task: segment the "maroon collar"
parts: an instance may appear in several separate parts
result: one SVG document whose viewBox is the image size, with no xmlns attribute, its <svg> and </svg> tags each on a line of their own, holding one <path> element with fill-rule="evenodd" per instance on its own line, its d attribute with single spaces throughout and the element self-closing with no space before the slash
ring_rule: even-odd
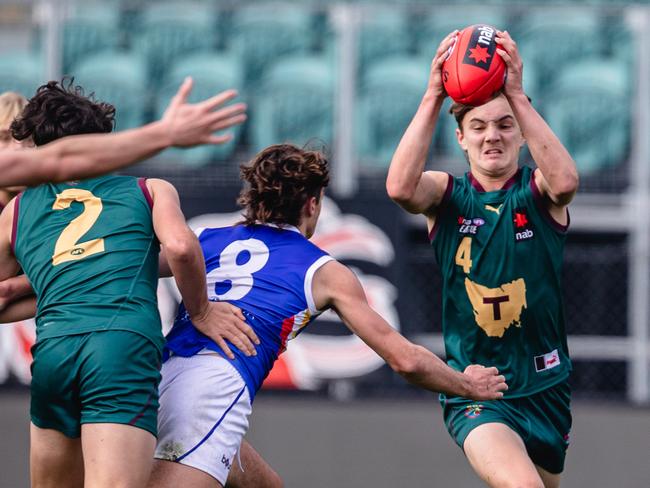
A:
<svg viewBox="0 0 650 488">
<path fill-rule="evenodd" d="M 506 181 L 500 190 L 507 190 L 510 188 L 519 180 L 522 169 L 518 168 L 517 172 L 510 178 Z M 479 182 L 473 175 L 470 170 L 467 174 L 467 176 L 471 184 L 478 192 L 485 193 L 486 191 Z"/>
</svg>

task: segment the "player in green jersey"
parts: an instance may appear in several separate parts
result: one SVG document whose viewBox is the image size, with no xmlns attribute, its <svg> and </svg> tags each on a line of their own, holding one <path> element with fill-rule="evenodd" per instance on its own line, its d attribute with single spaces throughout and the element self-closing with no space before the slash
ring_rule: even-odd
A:
<svg viewBox="0 0 650 488">
<path fill-rule="evenodd" d="M 571 367 L 568 355 L 560 283 L 563 244 L 569 221 L 567 207 L 578 188 L 578 174 L 571 156 L 531 104 L 522 87 L 522 62 L 515 43 L 507 32 L 497 32 L 498 53 L 507 65 L 508 75 L 502 93 L 479 107 L 454 104 L 451 109 L 458 123 L 457 141 L 466 154 L 470 172 L 458 179 L 439 171 L 423 171 L 445 93 L 441 79 L 441 66 L 457 32 L 453 32 L 442 41 L 431 64 L 431 74 L 426 92 L 392 159 L 387 180 L 388 195 L 408 212 L 424 214 L 443 277 L 443 332 L 449 365 L 458 369 L 474 362 L 497 367 L 505 376 L 510 387 L 500 402 L 473 402 L 457 397 L 442 397 L 448 431 L 463 450 L 473 468 L 489 486 L 559 487 L 571 421 L 567 380 Z M 518 168 L 519 151 L 525 142 L 538 168 Z"/>
<path fill-rule="evenodd" d="M 80 178 L 88 178 L 111 172 L 150 157 L 171 146 L 185 147 L 203 144 L 222 144 L 231 139 L 231 135 L 217 135 L 213 133 L 240 123 L 245 119 L 245 105 L 240 103 L 225 107 L 221 106 L 236 96 L 235 90 L 229 90 L 196 104 L 185 103 L 192 88 L 192 79 L 187 78 L 160 120 L 141 127 L 112 134 L 90 134 L 66 138 L 38 148 L 19 151 L 0 149 L 0 187 L 19 185 L 35 185 L 50 181 L 60 182 Z"/>
<path fill-rule="evenodd" d="M 253 354 L 254 333 L 227 306 L 207 301 L 203 255 L 194 233 L 186 226 L 175 189 L 167 181 L 108 176 L 86 180 L 43 185 L 29 189 L 11 201 L 0 216 L 0 279 L 14 275 L 20 264 L 38 296 L 37 340 L 33 349 L 30 457 L 32 486 L 140 487 L 146 484 L 151 469 L 155 439 L 160 358 L 163 341 L 156 301 L 158 250 L 162 247 L 190 314 L 206 334 L 220 340 L 225 320 L 244 328 L 234 333 L 234 343 Z M 41 87 L 12 127 L 14 139 L 30 137 L 38 146 L 68 135 L 111 132 L 113 124 L 114 107 L 85 98 L 78 88 L 51 82 Z M 183 104 L 183 96 L 172 104 L 172 110 Z M 111 147 L 111 154 L 120 153 L 124 146 Z M 90 140 L 101 141 L 102 136 L 90 136 Z M 229 119 L 235 123 L 242 118 L 235 116 Z"/>
</svg>

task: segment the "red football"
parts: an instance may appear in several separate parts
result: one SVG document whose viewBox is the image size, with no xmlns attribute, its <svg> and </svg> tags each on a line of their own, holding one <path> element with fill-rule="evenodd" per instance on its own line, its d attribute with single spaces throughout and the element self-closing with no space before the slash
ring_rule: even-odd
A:
<svg viewBox="0 0 650 488">
<path fill-rule="evenodd" d="M 453 45 L 450 49 L 447 59 L 443 62 L 442 69 L 443 85 L 448 95 L 456 102 L 471 105 L 480 105 L 488 101 L 496 92 L 502 88 L 506 75 L 506 64 L 496 51 L 497 45 L 495 41 L 496 33 L 496 28 L 485 24 L 477 24 L 467 27 L 459 32 Z"/>
</svg>

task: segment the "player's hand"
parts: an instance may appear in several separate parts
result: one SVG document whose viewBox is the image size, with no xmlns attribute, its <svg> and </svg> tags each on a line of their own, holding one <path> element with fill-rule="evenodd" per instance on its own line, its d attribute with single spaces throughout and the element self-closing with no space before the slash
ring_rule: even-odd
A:
<svg viewBox="0 0 650 488">
<path fill-rule="evenodd" d="M 506 96 L 514 96 L 524 94 L 523 85 L 523 63 L 516 44 L 507 31 L 497 31 L 495 39 L 498 46 L 496 50 L 498 54 L 502 57 L 506 65 L 507 75 L 503 90 Z"/>
<path fill-rule="evenodd" d="M 443 81 L 442 65 L 444 61 L 448 56 L 451 48 L 457 40 L 458 30 L 454 30 L 447 35 L 441 42 L 438 47 L 435 55 L 432 61 L 427 91 L 433 96 L 437 98 L 445 98 L 447 95 L 443 85 Z"/>
<path fill-rule="evenodd" d="M 230 359 L 234 359 L 234 355 L 225 340 L 227 340 L 241 351 L 248 356 L 252 356 L 257 355 L 254 345 L 259 345 L 260 341 L 254 331 L 245 321 L 243 314 L 239 308 L 226 302 L 214 302 L 210 301 L 204 312 L 198 316 L 191 317 L 192 322 L 198 330 L 214 341 Z"/>
<path fill-rule="evenodd" d="M 480 365 L 470 365 L 464 370 L 464 374 L 469 377 L 470 385 L 470 392 L 468 395 L 469 398 L 475 400 L 493 400 L 503 398 L 503 392 L 508 389 L 504 375 L 499 375 L 497 368 L 493 367 L 486 368 Z"/>
<path fill-rule="evenodd" d="M 199 103 L 193 104 L 187 103 L 187 99 L 191 91 L 193 83 L 192 78 L 187 77 L 176 94 L 172 99 L 162 118 L 161 122 L 165 127 L 173 146 L 185 147 L 203 144 L 223 144 L 232 139 L 232 134 L 214 135 L 214 133 L 240 124 L 246 120 L 246 103 L 237 103 L 225 106 L 223 105 L 237 96 L 237 92 L 233 90 L 227 90 Z"/>
</svg>

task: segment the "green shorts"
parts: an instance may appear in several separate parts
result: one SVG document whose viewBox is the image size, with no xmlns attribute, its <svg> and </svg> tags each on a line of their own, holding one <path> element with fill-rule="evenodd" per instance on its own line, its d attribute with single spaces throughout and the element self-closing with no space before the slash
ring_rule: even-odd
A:
<svg viewBox="0 0 650 488">
<path fill-rule="evenodd" d="M 441 400 L 445 424 L 450 434 L 461 449 L 469 433 L 479 425 L 496 422 L 505 424 L 517 433 L 523 440 L 529 455 L 534 464 L 553 474 L 558 474 L 563 471 L 572 420 L 570 409 L 570 388 L 567 381 L 531 396 L 493 401 L 474 401 L 455 397 Z"/>
<path fill-rule="evenodd" d="M 110 330 L 50 338 L 37 342 L 32 349 L 31 420 L 38 427 L 56 430 L 71 438 L 80 437 L 82 423 L 112 423 L 132 425 L 146 430 L 157 436 L 158 385 L 160 380 L 161 352 L 151 341 L 136 333 L 122 330 Z"/>
</svg>

